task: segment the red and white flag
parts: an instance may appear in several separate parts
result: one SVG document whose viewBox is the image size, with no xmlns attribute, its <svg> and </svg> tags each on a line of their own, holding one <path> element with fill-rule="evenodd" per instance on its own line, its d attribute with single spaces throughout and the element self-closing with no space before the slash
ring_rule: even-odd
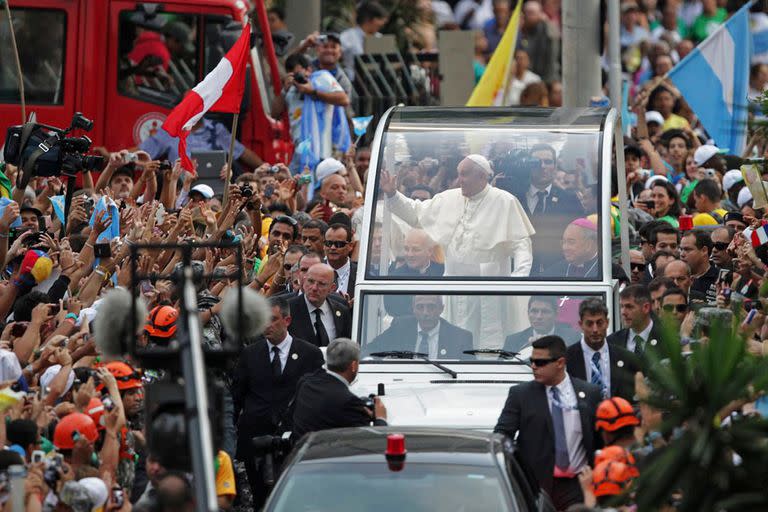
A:
<svg viewBox="0 0 768 512">
<path fill-rule="evenodd" d="M 247 21 L 237 41 L 218 64 L 204 79 L 185 95 L 184 99 L 173 109 L 163 124 L 162 128 L 172 136 L 179 138 L 178 152 L 183 168 L 194 173 L 194 165 L 187 154 L 186 145 L 186 139 L 192 128 L 203 116 L 207 111 L 235 113 L 240 111 L 241 102 L 245 87 L 245 76 L 250 47 L 250 25 Z"/>
</svg>

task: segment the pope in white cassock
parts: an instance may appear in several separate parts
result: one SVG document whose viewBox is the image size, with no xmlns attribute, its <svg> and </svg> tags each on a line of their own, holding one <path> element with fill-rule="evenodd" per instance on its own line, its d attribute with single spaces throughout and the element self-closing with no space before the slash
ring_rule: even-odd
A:
<svg viewBox="0 0 768 512">
<path fill-rule="evenodd" d="M 412 200 L 397 191 L 395 178 L 383 170 L 379 185 L 387 197 L 385 203 L 389 211 L 410 225 L 423 229 L 445 249 L 445 276 L 484 277 L 528 277 L 532 264 L 532 248 L 530 238 L 535 231 L 517 198 L 508 192 L 488 185 L 493 172 L 487 158 L 473 153 L 463 159 L 457 167 L 459 188 L 446 190 L 425 201 Z M 451 296 L 449 314 L 451 321 L 474 333 L 474 343 L 477 348 L 502 348 L 505 337 L 505 332 L 516 327 L 510 315 L 509 301 L 497 297 Z"/>
</svg>

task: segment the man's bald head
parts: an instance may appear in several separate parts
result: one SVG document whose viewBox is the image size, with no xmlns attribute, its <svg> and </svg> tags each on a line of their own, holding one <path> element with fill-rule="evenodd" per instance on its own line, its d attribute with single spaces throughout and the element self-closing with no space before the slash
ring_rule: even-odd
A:
<svg viewBox="0 0 768 512">
<path fill-rule="evenodd" d="M 673 280 L 677 286 L 687 293 L 689 290 L 692 283 L 691 274 L 691 270 L 688 264 L 681 260 L 675 260 L 668 263 L 664 268 L 664 276 Z"/>
<path fill-rule="evenodd" d="M 431 261 L 436 244 L 424 230 L 418 229 L 412 229 L 406 236 L 404 242 L 404 254 L 407 266 L 412 270 L 417 271 L 421 271 L 427 268 Z"/>
<path fill-rule="evenodd" d="M 303 291 L 309 302 L 316 307 L 321 307 L 328 295 L 334 291 L 336 287 L 334 280 L 334 270 L 330 265 L 322 263 L 317 263 L 309 268 L 303 282 Z"/>
<path fill-rule="evenodd" d="M 338 205 L 342 205 L 346 202 L 347 194 L 347 188 L 346 179 L 338 173 L 325 177 L 321 183 L 320 196 L 324 199 Z"/>
</svg>

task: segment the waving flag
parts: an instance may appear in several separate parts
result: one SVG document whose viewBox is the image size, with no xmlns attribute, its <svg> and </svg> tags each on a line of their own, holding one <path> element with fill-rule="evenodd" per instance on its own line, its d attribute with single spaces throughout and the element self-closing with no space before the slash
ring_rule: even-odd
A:
<svg viewBox="0 0 768 512">
<path fill-rule="evenodd" d="M 485 106 L 502 105 L 506 88 L 510 77 L 510 69 L 517 39 L 522 1 L 518 1 L 502 37 L 489 62 L 480 80 L 475 87 L 466 105 L 470 107 L 479 106 Z"/>
<path fill-rule="evenodd" d="M 668 76 L 680 91 L 718 147 L 728 148 L 730 153 L 740 154 L 744 147 L 747 128 L 746 124 L 748 111 L 747 104 L 751 47 L 751 36 L 749 24 L 749 8 L 752 3 L 747 3 L 670 71 Z"/>
<path fill-rule="evenodd" d="M 240 37 L 219 63 L 203 80 L 187 93 L 183 100 L 172 111 L 163 124 L 162 128 L 173 137 L 179 137 L 178 155 L 180 155 L 182 167 L 188 171 L 194 173 L 194 167 L 186 149 L 186 139 L 192 128 L 203 116 L 207 111 L 234 113 L 239 113 L 245 86 L 245 76 L 250 47 L 250 24 L 246 22 Z"/>
</svg>

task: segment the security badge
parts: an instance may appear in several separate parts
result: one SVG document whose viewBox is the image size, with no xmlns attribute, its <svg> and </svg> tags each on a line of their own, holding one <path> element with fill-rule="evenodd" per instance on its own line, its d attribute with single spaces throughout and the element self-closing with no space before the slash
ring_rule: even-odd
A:
<svg viewBox="0 0 768 512">
<path fill-rule="evenodd" d="M 584 399 L 586 396 L 584 392 L 583 391 L 579 391 L 578 393 L 578 397 L 582 399 Z"/>
<path fill-rule="evenodd" d="M 339 317 L 341 316 L 341 314 L 340 310 L 336 310 L 335 313 L 336 316 Z"/>
<path fill-rule="evenodd" d="M 616 364 L 617 364 L 617 367 L 622 368 L 624 366 L 624 362 L 622 360 L 618 360 Z"/>
<path fill-rule="evenodd" d="M 297 360 L 298 359 L 298 355 L 297 353 L 293 353 L 291 356 L 293 360 Z"/>
</svg>

